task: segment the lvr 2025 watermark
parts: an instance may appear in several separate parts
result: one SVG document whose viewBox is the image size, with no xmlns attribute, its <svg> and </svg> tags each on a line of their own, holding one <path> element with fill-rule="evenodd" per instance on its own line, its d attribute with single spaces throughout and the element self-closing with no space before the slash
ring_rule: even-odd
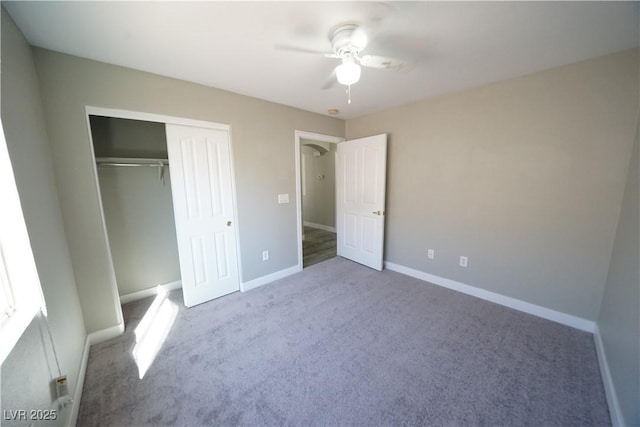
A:
<svg viewBox="0 0 640 427">
<path fill-rule="evenodd" d="M 41 410 L 43 409 L 33 410 L 17 409 L 13 410 L 9 409 L 10 410 L 3 410 L 3 420 L 8 421 L 49 421 L 56 420 L 58 416 L 58 411 L 55 409 L 49 409 Z"/>
</svg>

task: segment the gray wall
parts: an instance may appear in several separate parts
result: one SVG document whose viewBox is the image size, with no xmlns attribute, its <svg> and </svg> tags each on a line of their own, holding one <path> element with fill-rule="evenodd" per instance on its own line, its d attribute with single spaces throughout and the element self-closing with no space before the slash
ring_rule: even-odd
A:
<svg viewBox="0 0 640 427">
<path fill-rule="evenodd" d="M 390 134 L 389 144 L 385 260 L 590 320 L 596 320 L 606 279 L 631 151 L 638 108 L 638 50 L 632 50 L 421 102 L 394 110 L 346 121 L 346 137 L 350 139 L 386 132 Z M 469 256 L 469 268 L 457 267 L 459 255 Z M 435 249 L 435 260 L 427 260 L 427 248 Z"/>
<path fill-rule="evenodd" d="M 48 311 L 48 318 L 62 371 L 68 375 L 71 393 L 75 390 L 78 372 L 86 336 L 56 188 L 56 184 L 36 73 L 31 51 L 20 31 L 2 7 L 1 12 L 1 76 L 2 121 L 26 223 L 37 268 Z M 40 338 L 40 332 L 37 324 L 33 322 L 2 366 L 2 380 L 1 393 L 2 409 L 45 409 L 51 407 L 52 397 L 49 393 L 49 382 L 53 378 L 46 363 L 53 364 L 50 351 Z"/>
<path fill-rule="evenodd" d="M 237 192 L 238 220 L 241 247 L 242 279 L 247 281 L 297 265 L 294 141 L 295 129 L 343 137 L 344 121 L 208 87 L 35 48 L 35 59 L 39 77 L 68 240 L 87 330 L 92 332 L 118 324 L 118 309 L 112 290 L 115 285 L 110 278 L 112 271 L 107 260 L 107 243 L 101 230 L 101 220 L 85 115 L 86 105 L 154 113 L 230 124 Z M 290 204 L 277 204 L 278 193 L 290 193 Z M 270 260 L 263 263 L 261 255 L 263 250 L 270 250 Z"/>
<path fill-rule="evenodd" d="M 336 200 L 335 191 L 335 162 L 336 144 L 328 144 L 331 150 L 327 152 L 321 151 L 321 157 L 314 157 L 313 153 L 319 151 L 311 147 L 303 145 L 301 148 L 301 155 L 304 160 L 304 184 L 302 200 L 302 213 L 304 222 L 309 222 L 335 228 L 336 208 L 335 204 Z M 319 174 L 325 177 L 322 179 L 318 179 Z"/>
<path fill-rule="evenodd" d="M 158 167 L 98 167 L 98 176 L 107 229 L 119 294 L 124 295 L 180 280 L 180 274 L 169 170 L 164 167 L 164 181 L 160 180 Z M 160 123 L 98 117 L 91 117 L 91 127 L 96 157 L 130 157 L 167 158 L 165 127 Z"/>
<path fill-rule="evenodd" d="M 119 294 L 124 295 L 176 281 L 181 280 L 169 174 L 165 166 L 165 182 L 160 181 L 158 168 L 144 167 L 100 167 L 98 174 L 105 218 Z"/>
<path fill-rule="evenodd" d="M 638 130 L 636 130 L 636 138 L 619 219 L 610 267 L 598 322 L 598 326 L 609 366 L 613 382 L 618 398 L 625 424 L 629 426 L 640 426 L 640 247 L 639 239 L 640 233 L 640 201 L 639 197 L 640 187 L 639 167 L 640 157 L 639 153 Z"/>
</svg>

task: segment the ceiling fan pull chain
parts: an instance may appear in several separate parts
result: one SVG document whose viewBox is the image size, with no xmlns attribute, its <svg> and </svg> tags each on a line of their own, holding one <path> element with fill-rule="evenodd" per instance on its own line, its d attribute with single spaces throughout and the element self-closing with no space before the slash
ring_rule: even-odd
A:
<svg viewBox="0 0 640 427">
<path fill-rule="evenodd" d="M 347 91 L 348 100 L 348 104 L 351 104 L 351 85 L 348 85 L 347 88 L 346 93 Z"/>
</svg>

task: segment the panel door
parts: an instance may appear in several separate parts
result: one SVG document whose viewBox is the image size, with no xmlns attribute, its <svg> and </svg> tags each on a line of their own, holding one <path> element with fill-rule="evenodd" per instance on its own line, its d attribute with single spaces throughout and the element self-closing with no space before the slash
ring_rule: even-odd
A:
<svg viewBox="0 0 640 427">
<path fill-rule="evenodd" d="M 168 124 L 166 128 L 172 191 L 184 301 L 186 306 L 190 307 L 239 290 L 239 278 L 236 245 L 235 220 L 232 185 L 229 131 L 223 130 Z"/>
<path fill-rule="evenodd" d="M 384 227 L 385 194 L 386 186 L 386 154 L 387 138 L 385 134 L 338 143 L 337 186 L 337 249 L 339 255 L 380 271 L 383 267 Z"/>
</svg>

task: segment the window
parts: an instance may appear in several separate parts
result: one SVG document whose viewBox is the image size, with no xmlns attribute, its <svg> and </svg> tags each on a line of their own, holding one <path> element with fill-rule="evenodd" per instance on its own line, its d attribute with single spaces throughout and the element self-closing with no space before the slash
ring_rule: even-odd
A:
<svg viewBox="0 0 640 427">
<path fill-rule="evenodd" d="M 0 125 L 0 207 L 0 265 L 0 343 L 0 364 L 4 361 L 17 342 L 20 337 L 38 311 L 44 308 L 44 301 L 19 198 L 2 126 Z"/>
</svg>

